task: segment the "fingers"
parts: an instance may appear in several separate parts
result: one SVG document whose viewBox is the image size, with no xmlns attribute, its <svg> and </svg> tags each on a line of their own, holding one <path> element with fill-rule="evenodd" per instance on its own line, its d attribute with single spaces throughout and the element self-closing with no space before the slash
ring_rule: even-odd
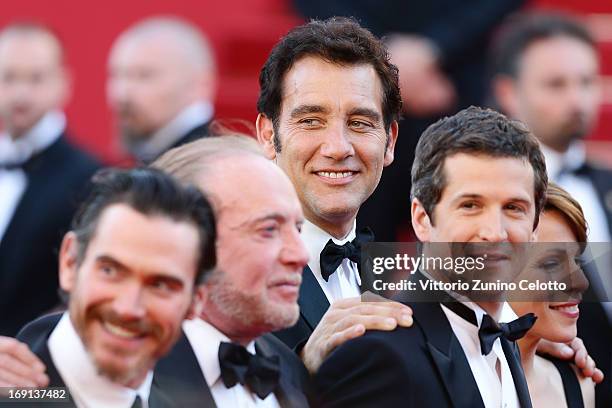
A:
<svg viewBox="0 0 612 408">
<path fill-rule="evenodd" d="M 374 316 L 382 319 L 387 318 L 391 318 L 395 319 L 397 324 L 406 327 L 412 326 L 413 321 L 411 308 L 398 302 L 384 301 L 361 301 L 360 298 L 349 298 L 334 303 L 328 312 L 331 321 L 338 321 L 347 317 L 345 316 Z"/>
<path fill-rule="evenodd" d="M 40 387 L 48 385 L 48 377 L 44 374 L 45 368 L 44 364 L 30 351 L 26 345 L 12 338 L 4 337 L 0 337 L 0 382 L 5 386 L 38 386 Z"/>
<path fill-rule="evenodd" d="M 602 371 L 601 370 L 596 368 L 592 376 L 591 377 L 593 381 L 597 384 L 601 383 L 604 379 L 604 375 Z"/>
<path fill-rule="evenodd" d="M 574 350 L 570 346 L 560 343 L 555 343 L 545 340 L 541 340 L 537 348 L 538 353 L 547 354 L 560 359 L 565 360 L 571 359 L 574 355 Z"/>
</svg>

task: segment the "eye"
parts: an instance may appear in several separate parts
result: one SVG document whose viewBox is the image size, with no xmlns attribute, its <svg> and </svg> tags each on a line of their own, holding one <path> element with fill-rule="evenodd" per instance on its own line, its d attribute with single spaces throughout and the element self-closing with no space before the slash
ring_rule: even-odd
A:
<svg viewBox="0 0 612 408">
<path fill-rule="evenodd" d="M 112 265 L 108 264 L 104 264 L 100 266 L 100 271 L 104 276 L 109 277 L 115 277 L 119 274 L 118 273 L 117 269 Z"/>
<path fill-rule="evenodd" d="M 259 234 L 265 238 L 270 238 L 275 236 L 279 232 L 280 226 L 277 222 L 271 224 L 267 224 L 263 226 L 258 229 Z"/>
<path fill-rule="evenodd" d="M 524 213 L 526 212 L 524 208 L 522 206 L 514 204 L 508 204 L 507 206 L 506 204 L 506 209 L 511 210 L 509 211 L 520 213 Z"/>
<path fill-rule="evenodd" d="M 322 123 L 319 119 L 313 118 L 307 118 L 300 120 L 299 123 L 306 126 L 311 128 L 318 127 L 322 125 Z"/>
<path fill-rule="evenodd" d="M 462 209 L 471 210 L 476 209 L 478 206 L 476 202 L 474 201 L 468 201 L 460 203 L 459 207 Z"/>
<path fill-rule="evenodd" d="M 353 120 L 349 122 L 349 126 L 354 129 L 359 130 L 369 129 L 373 127 L 372 126 L 370 123 L 358 120 Z"/>
</svg>

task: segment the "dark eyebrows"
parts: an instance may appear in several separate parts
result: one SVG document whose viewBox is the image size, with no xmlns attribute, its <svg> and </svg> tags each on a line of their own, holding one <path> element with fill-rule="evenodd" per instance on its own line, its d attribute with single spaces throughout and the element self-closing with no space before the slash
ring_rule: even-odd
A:
<svg viewBox="0 0 612 408">
<path fill-rule="evenodd" d="M 296 118 L 305 115 L 315 113 L 328 113 L 330 110 L 319 105 L 300 105 L 292 110 L 290 114 L 291 118 Z"/>
<path fill-rule="evenodd" d="M 381 118 L 381 116 L 377 111 L 367 108 L 359 107 L 354 109 L 349 112 L 350 116 L 354 116 L 354 115 L 367 117 L 369 119 L 375 122 L 380 122 Z"/>
<path fill-rule="evenodd" d="M 182 280 L 170 274 L 159 271 L 152 271 L 151 275 L 146 278 L 149 281 L 162 281 L 174 286 L 175 287 L 179 287 L 183 288 L 184 284 Z M 96 257 L 96 263 L 101 264 L 106 264 L 112 266 L 117 269 L 123 272 L 127 272 L 131 269 L 125 265 L 111 256 L 103 254 Z"/>
<path fill-rule="evenodd" d="M 107 264 L 121 270 L 127 270 L 128 268 L 119 261 L 112 257 L 108 255 L 103 254 L 98 256 L 97 256 L 95 262 L 101 264 Z"/>
</svg>

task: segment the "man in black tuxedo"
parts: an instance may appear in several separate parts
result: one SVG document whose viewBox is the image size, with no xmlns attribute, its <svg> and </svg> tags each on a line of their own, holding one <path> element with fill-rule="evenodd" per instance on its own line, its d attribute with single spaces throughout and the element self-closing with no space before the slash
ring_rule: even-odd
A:
<svg viewBox="0 0 612 408">
<path fill-rule="evenodd" d="M 486 301 L 444 303 L 432 302 L 412 303 L 415 325 L 411 329 L 400 328 L 391 332 L 371 332 L 340 347 L 323 363 L 316 377 L 319 403 L 325 406 L 365 406 L 376 404 L 387 406 L 444 407 L 504 406 L 513 407 L 531 407 L 529 393 L 514 343 L 500 333 L 488 343 L 482 343 L 479 328 L 489 324 L 495 327 L 507 308 L 507 304 L 490 299 Z M 415 231 L 421 242 L 510 243 L 531 241 L 544 200 L 547 183 L 545 164 L 536 139 L 522 124 L 508 120 L 496 111 L 469 108 L 451 117 L 443 119 L 429 127 L 420 139 L 412 172 L 412 218 Z M 423 275 L 432 276 L 432 271 L 422 270 Z"/>
<path fill-rule="evenodd" d="M 197 141 L 169 151 L 153 164 L 175 175 L 184 182 L 198 185 L 213 201 L 218 220 L 217 268 L 198 290 L 199 302 L 195 319 L 185 322 L 183 326 L 185 337 L 156 368 L 155 383 L 171 394 L 177 405 L 187 407 L 197 405 L 226 407 L 251 405 L 262 406 L 307 407 L 305 392 L 309 381 L 307 371 L 296 354 L 269 332 L 293 326 L 299 316 L 298 297 L 302 274 L 308 255 L 300 237 L 303 220 L 302 210 L 294 189 L 286 175 L 264 157 L 256 141 L 248 137 L 222 136 Z M 248 378 L 227 378 L 231 372 L 222 366 L 229 364 L 239 370 L 238 362 L 220 357 L 230 349 L 235 356 L 255 354 L 253 362 L 262 357 L 272 373 L 259 379 L 265 386 L 258 386 Z"/>
<path fill-rule="evenodd" d="M 98 167 L 96 161 L 71 144 L 66 129 L 66 118 L 61 110 L 69 94 L 69 77 L 65 65 L 61 43 L 50 30 L 42 26 L 24 23 L 7 26 L 0 33 L 0 117 L 4 130 L 0 136 L 0 334 L 14 336 L 24 324 L 58 304 L 57 259 L 56 255 L 63 235 L 69 227 L 70 220 L 76 207 L 78 193 Z"/>
<path fill-rule="evenodd" d="M 257 142 L 247 137 L 227 136 L 196 141 L 167 152 L 153 164 L 189 184 L 197 184 L 212 200 L 218 215 L 217 234 L 217 268 L 197 290 L 193 319 L 183 323 L 183 333 L 174 348 L 156 366 L 152 385 L 172 401 L 172 407 L 253 405 L 262 406 L 307 407 L 306 393 L 309 382 L 308 373 L 295 353 L 269 332 L 293 325 L 299 314 L 297 302 L 301 274 L 308 256 L 298 233 L 303 220 L 301 208 L 292 185 L 281 170 L 264 158 Z M 13 367 L 0 367 L 0 385 L 31 385 L 45 386 L 49 381 L 38 381 L 35 375 L 23 374 L 28 368 L 23 366 L 17 367 L 17 359 L 32 366 L 39 363 L 15 342 L 12 353 L 3 353 L 4 360 L 13 358 Z M 55 373 L 50 366 L 47 372 L 53 385 Z"/>
<path fill-rule="evenodd" d="M 196 287 L 215 266 L 215 222 L 211 205 L 195 187 L 186 188 L 161 171 L 152 169 L 112 170 L 99 172 L 93 179 L 91 192 L 73 221 L 73 229 L 65 235 L 59 255 L 61 288 L 69 294 L 68 312 L 43 317 L 27 325 L 18 335 L 18 339 L 26 343 L 47 368 L 51 387 L 67 387 L 72 405 L 79 407 L 110 406 L 127 408 L 147 404 L 150 408 L 172 406 L 171 400 L 165 398 L 152 384 L 154 363 L 171 349 L 181 333 L 181 324 L 190 311 Z"/>
<path fill-rule="evenodd" d="M 213 103 L 216 77 L 214 56 L 207 40 L 197 27 L 186 21 L 173 17 L 151 17 L 135 24 L 119 35 L 110 52 L 108 64 L 107 98 L 116 120 L 123 145 L 139 161 L 149 163 L 169 149 L 208 135 L 208 125 L 214 114 Z"/>
<path fill-rule="evenodd" d="M 597 44 L 584 25 L 566 16 L 554 14 L 536 13 L 509 20 L 504 26 L 493 50 L 492 59 L 494 74 L 492 87 L 496 101 L 504 111 L 528 125 L 540 142 L 546 162 L 549 177 L 569 192 L 582 205 L 589 227 L 588 241 L 593 242 L 610 242 L 612 237 L 612 170 L 597 165 L 587 160 L 583 138 L 591 132 L 596 122 L 601 101 L 601 82 Z M 607 251 L 598 263 L 601 273 L 594 269 L 587 269 L 591 284 L 590 288 L 603 303 L 585 302 L 582 307 L 578 333 L 605 374 L 604 383 L 596 387 L 599 406 L 610 406 L 612 362 L 611 338 L 601 333 L 610 333 L 612 325 L 612 309 L 608 301 L 612 288 L 612 280 L 609 271 L 612 266 Z M 597 252 L 599 243 L 592 249 Z"/>
<path fill-rule="evenodd" d="M 310 371 L 314 372 L 327 353 L 342 342 L 364 333 L 366 329 L 391 330 L 399 324 L 409 326 L 412 322 L 410 309 L 398 303 L 384 302 L 364 302 L 359 298 L 362 284 L 358 266 L 361 243 L 374 239 L 370 230 L 356 230 L 356 218 L 360 207 L 376 188 L 383 169 L 393 161 L 398 128 L 397 121 L 401 106 L 397 69 L 390 62 L 384 45 L 352 19 L 336 18 L 323 21 L 314 21 L 292 30 L 274 47 L 260 73 L 260 93 L 258 104 L 257 134 L 268 158 L 274 160 L 291 179 L 303 207 L 306 220 L 301 233 L 311 258 L 304 271 L 299 300 L 300 318 L 294 327 L 276 334 L 282 341 L 301 352 L 303 360 Z"/>
</svg>

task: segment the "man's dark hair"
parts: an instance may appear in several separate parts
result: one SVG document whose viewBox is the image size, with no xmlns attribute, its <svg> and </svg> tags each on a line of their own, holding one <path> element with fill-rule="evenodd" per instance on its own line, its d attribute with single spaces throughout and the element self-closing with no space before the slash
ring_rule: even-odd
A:
<svg viewBox="0 0 612 408">
<path fill-rule="evenodd" d="M 359 25 L 353 18 L 333 17 L 326 20 L 313 20 L 290 31 L 272 50 L 260 73 L 259 80 L 260 92 L 257 104 L 258 112 L 264 114 L 273 122 L 275 130 L 275 149 L 280 152 L 280 141 L 278 137 L 278 122 L 281 110 L 284 76 L 299 59 L 308 56 L 315 56 L 334 64 L 345 65 L 370 64 L 375 70 L 381 81 L 383 90 L 382 107 L 384 125 L 388 134 L 392 121 L 398 120 L 401 109 L 401 98 L 398 82 L 398 68 L 390 62 L 388 51 L 384 44 L 369 31 Z"/>
<path fill-rule="evenodd" d="M 446 158 L 458 153 L 522 159 L 531 164 L 534 174 L 535 218 L 534 229 L 545 201 L 548 181 L 544 158 L 535 137 L 523 123 L 509 119 L 495 110 L 479 108 L 473 106 L 459 112 L 453 116 L 444 118 L 429 126 L 422 135 L 417 145 L 412 170 L 412 181 L 411 198 L 417 198 L 423 206 L 432 223 L 434 207 L 439 201 L 446 184 L 444 165 Z"/>
<path fill-rule="evenodd" d="M 520 60 L 528 47 L 537 41 L 559 37 L 569 37 L 582 42 L 596 50 L 596 44 L 593 38 L 585 26 L 573 18 L 563 14 L 555 13 L 532 12 L 512 16 L 503 25 L 493 43 L 491 63 L 491 70 L 493 75 L 506 75 L 515 78 L 519 75 Z"/>
<path fill-rule="evenodd" d="M 78 246 L 77 261 L 79 265 L 83 260 L 89 243 L 95 234 L 100 217 L 104 210 L 113 204 L 125 204 L 147 216 L 157 215 L 167 217 L 178 222 L 187 222 L 197 229 L 199 237 L 199 250 L 195 284 L 201 283 L 205 277 L 216 265 L 215 243 L 216 237 L 215 221 L 211 205 L 204 195 L 194 186 L 182 186 L 171 176 L 159 170 L 151 168 L 138 168 L 133 170 L 106 169 L 100 170 L 93 176 L 88 196 L 77 212 L 72 222 L 72 230 L 76 235 Z"/>
</svg>

